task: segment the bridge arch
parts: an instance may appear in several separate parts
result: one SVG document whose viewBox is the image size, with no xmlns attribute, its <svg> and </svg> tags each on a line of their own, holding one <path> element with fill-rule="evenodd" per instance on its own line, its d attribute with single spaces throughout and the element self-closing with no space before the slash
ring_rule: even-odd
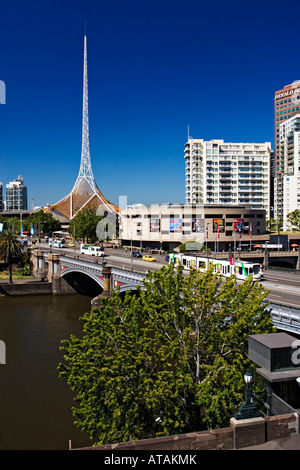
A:
<svg viewBox="0 0 300 470">
<path fill-rule="evenodd" d="M 289 258 L 270 258 L 269 260 L 269 264 L 267 264 L 271 267 L 277 267 L 295 269 L 296 267 L 297 261 L 295 258 L 291 257 Z"/>
<path fill-rule="evenodd" d="M 103 290 L 103 280 L 98 276 L 94 273 L 83 269 L 79 267 L 71 267 L 61 270 L 61 277 L 76 291 L 80 294 L 91 296 L 93 297 L 99 295 Z"/>
</svg>

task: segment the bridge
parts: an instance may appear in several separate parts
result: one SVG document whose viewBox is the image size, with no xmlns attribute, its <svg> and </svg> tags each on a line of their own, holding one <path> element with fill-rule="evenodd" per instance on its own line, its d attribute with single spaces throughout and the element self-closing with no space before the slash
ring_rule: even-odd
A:
<svg viewBox="0 0 300 470">
<path fill-rule="evenodd" d="M 94 298 L 92 301 L 92 306 L 97 306 L 101 297 L 110 295 L 112 289 L 119 287 L 120 293 L 124 293 L 128 290 L 136 290 L 138 285 L 143 289 L 143 281 L 145 274 L 129 270 L 112 267 L 108 267 L 99 262 L 86 260 L 68 256 L 50 253 L 46 254 L 41 251 L 35 250 L 33 258 L 34 270 L 35 275 L 42 280 L 47 277 L 48 281 L 52 282 L 52 290 L 53 294 L 64 294 L 78 292 L 90 294 Z M 274 324 L 278 329 L 293 333 L 300 334 L 300 309 L 271 302 L 269 306 Z"/>
<path fill-rule="evenodd" d="M 107 267 L 102 265 L 102 262 L 98 263 L 77 258 L 73 258 L 68 256 L 61 256 L 60 260 L 61 268 L 61 274 L 62 278 L 67 278 L 70 274 L 79 273 L 89 276 L 92 279 L 104 290 L 105 284 L 105 277 L 110 271 L 110 289 L 118 287 L 120 292 L 124 292 L 127 290 L 136 290 L 137 286 L 138 285 L 142 287 L 142 281 L 144 278 L 144 274 L 138 273 L 134 271 L 127 270 L 114 267 L 110 267 L 108 272 Z"/>
<path fill-rule="evenodd" d="M 277 250 L 259 249 L 255 251 L 239 251 L 235 253 L 235 257 L 242 260 L 263 263 L 265 267 L 284 267 L 292 269 L 296 269 L 300 270 L 300 250 L 291 250 L 287 251 Z M 226 259 L 230 256 L 228 252 L 216 252 L 217 258 Z M 201 256 L 215 257 L 215 252 L 211 252 L 207 254 L 201 252 Z"/>
</svg>

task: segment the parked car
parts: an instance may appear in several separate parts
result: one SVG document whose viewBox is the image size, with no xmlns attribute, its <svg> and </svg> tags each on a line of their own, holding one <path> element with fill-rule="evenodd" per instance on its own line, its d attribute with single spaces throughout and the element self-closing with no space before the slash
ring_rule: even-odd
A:
<svg viewBox="0 0 300 470">
<path fill-rule="evenodd" d="M 144 257 L 143 255 L 143 260 L 145 261 L 149 261 L 153 262 L 156 261 L 156 258 L 150 255 L 145 255 Z"/>
<path fill-rule="evenodd" d="M 142 258 L 142 254 L 138 252 L 133 252 L 135 251 L 131 252 L 131 256 L 133 257 Z"/>
</svg>

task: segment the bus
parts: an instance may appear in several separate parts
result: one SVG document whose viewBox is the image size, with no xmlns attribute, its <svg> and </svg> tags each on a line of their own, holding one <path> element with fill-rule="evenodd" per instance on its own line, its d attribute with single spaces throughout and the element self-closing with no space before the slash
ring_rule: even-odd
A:
<svg viewBox="0 0 300 470">
<path fill-rule="evenodd" d="M 184 254 L 172 253 L 169 257 L 169 263 L 174 263 L 175 266 L 181 264 L 185 270 L 189 270 L 193 268 L 199 269 L 200 271 L 204 272 L 208 269 L 210 262 L 214 267 L 214 273 L 218 273 L 226 277 L 235 276 L 236 279 L 242 280 L 246 280 L 251 274 L 254 280 L 260 280 L 263 276 L 263 274 L 260 263 L 236 260 L 232 264 L 230 260 L 223 259 L 209 258 Z"/>
<path fill-rule="evenodd" d="M 80 249 L 80 253 L 99 257 L 104 256 L 104 251 L 103 247 L 85 244 L 81 244 Z"/>
</svg>

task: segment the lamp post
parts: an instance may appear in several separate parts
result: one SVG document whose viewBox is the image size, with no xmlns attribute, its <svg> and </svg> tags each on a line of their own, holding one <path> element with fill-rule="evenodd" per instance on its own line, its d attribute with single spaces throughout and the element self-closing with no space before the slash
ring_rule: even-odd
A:
<svg viewBox="0 0 300 470">
<path fill-rule="evenodd" d="M 250 371 L 248 370 L 246 374 L 244 376 L 244 380 L 246 384 L 246 389 L 245 400 L 243 404 L 239 407 L 239 411 L 235 414 L 235 419 L 239 420 L 244 419 L 249 419 L 259 417 L 261 417 L 261 414 L 254 404 L 252 398 L 251 386 L 252 380 L 252 375 Z"/>
<path fill-rule="evenodd" d="M 208 252 L 208 229 L 209 223 L 207 223 L 206 226 L 206 256 Z"/>
</svg>

